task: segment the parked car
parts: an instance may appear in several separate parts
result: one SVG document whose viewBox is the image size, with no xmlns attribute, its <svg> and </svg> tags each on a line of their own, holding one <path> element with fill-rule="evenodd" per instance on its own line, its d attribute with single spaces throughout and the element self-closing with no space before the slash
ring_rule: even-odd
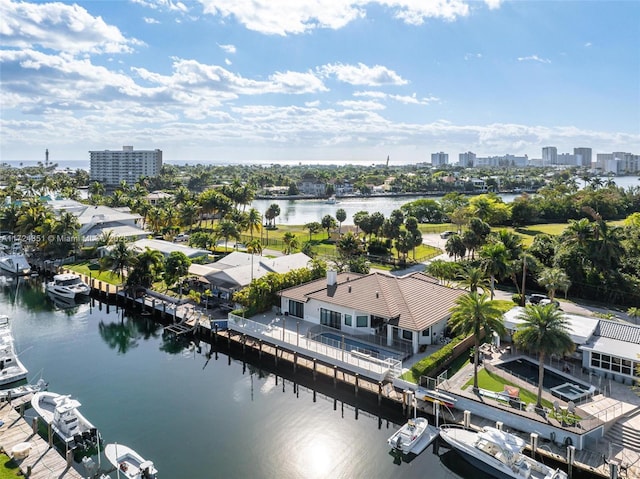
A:
<svg viewBox="0 0 640 479">
<path fill-rule="evenodd" d="M 556 307 L 560 307 L 560 303 L 556 300 L 551 301 L 551 299 L 547 296 L 543 294 L 532 294 L 527 298 L 529 303 L 533 304 L 537 304 L 544 305 L 553 303 Z"/>
<path fill-rule="evenodd" d="M 180 233 L 174 237 L 174 241 L 177 242 L 187 242 L 189 239 L 189 235 L 184 233 Z"/>
<path fill-rule="evenodd" d="M 446 239 L 455 234 L 457 234 L 453 231 L 446 231 L 442 233 L 441 232 L 440 236 L 442 239 Z"/>
</svg>

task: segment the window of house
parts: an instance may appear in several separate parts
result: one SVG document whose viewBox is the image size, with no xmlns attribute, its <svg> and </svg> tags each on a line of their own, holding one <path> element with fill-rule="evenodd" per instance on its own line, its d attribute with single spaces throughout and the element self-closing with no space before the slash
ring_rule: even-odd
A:
<svg viewBox="0 0 640 479">
<path fill-rule="evenodd" d="M 632 363 L 632 361 L 630 360 L 622 359 L 622 367 L 621 372 L 624 374 L 631 375 Z"/>
<path fill-rule="evenodd" d="M 413 336 L 413 332 L 408 330 L 403 330 L 402 334 L 402 338 L 406 340 L 412 340 Z"/>
<path fill-rule="evenodd" d="M 341 329 L 341 313 L 321 308 L 321 312 L 320 319 L 321 324 L 331 327 L 335 329 Z"/>
<path fill-rule="evenodd" d="M 358 315 L 357 317 L 356 315 L 356 327 L 367 327 L 368 325 L 368 316 L 364 315 L 362 316 Z"/>
<path fill-rule="evenodd" d="M 591 366 L 593 367 L 597 367 L 599 368 L 601 364 L 600 359 L 601 359 L 601 355 L 598 353 L 592 353 L 591 356 Z"/>
<path fill-rule="evenodd" d="M 620 372 L 620 358 L 614 357 L 612 357 L 611 360 L 611 370 L 615 372 Z"/>
<path fill-rule="evenodd" d="M 430 337 L 431 333 L 431 328 L 426 328 L 428 329 L 423 330 L 421 334 L 424 337 Z"/>
<path fill-rule="evenodd" d="M 300 302 L 297 301 L 289 300 L 289 315 L 300 318 L 304 318 L 304 304 Z"/>
<path fill-rule="evenodd" d="M 348 314 L 345 314 L 344 317 L 344 321 L 346 326 L 352 326 L 352 315 Z"/>
</svg>

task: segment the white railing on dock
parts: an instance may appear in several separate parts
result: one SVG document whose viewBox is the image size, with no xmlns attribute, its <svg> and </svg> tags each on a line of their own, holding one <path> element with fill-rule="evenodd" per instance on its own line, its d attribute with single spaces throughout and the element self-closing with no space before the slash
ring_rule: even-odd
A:
<svg viewBox="0 0 640 479">
<path fill-rule="evenodd" d="M 390 358 L 380 359 L 355 351 L 351 352 L 345 349 L 340 349 L 309 338 L 280 326 L 280 322 L 276 320 L 269 324 L 265 324 L 250 320 L 230 313 L 228 317 L 228 328 L 258 338 L 265 337 L 275 344 L 285 344 L 295 350 L 304 351 L 311 356 L 318 357 L 322 356 L 332 364 L 341 363 L 348 369 L 357 369 L 369 372 L 376 378 L 381 379 L 389 373 L 402 370 L 402 361 Z"/>
</svg>

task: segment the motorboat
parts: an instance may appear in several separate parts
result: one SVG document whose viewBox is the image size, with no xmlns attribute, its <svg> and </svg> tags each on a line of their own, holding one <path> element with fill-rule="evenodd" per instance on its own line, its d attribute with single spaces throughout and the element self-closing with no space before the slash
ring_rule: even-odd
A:
<svg viewBox="0 0 640 479">
<path fill-rule="evenodd" d="M 0 269 L 8 273 L 21 276 L 27 275 L 31 272 L 31 268 L 25 256 L 20 243 L 14 243 L 9 249 L 2 252 L 0 252 Z"/>
<path fill-rule="evenodd" d="M 493 427 L 486 427 L 479 431 L 470 430 L 454 425 L 443 425 L 440 429 L 440 437 L 450 446 L 463 455 L 468 462 L 479 469 L 501 479 L 567 479 L 567 475 L 564 471 L 547 466 L 527 456 L 522 452 L 526 444 L 522 438 Z"/>
<path fill-rule="evenodd" d="M 0 315 L 0 386 L 23 380 L 27 377 L 28 370 L 20 361 L 14 347 L 14 339 L 12 333 L 8 316 L 4 315 Z"/>
<path fill-rule="evenodd" d="M 106 444 L 104 452 L 105 456 L 114 467 L 119 471 L 119 475 L 131 479 L 155 479 L 157 476 L 157 471 L 152 461 L 143 459 L 135 450 L 123 445 L 122 444 Z"/>
<path fill-rule="evenodd" d="M 416 392 L 416 397 L 425 401 L 432 402 L 439 402 L 450 408 L 455 406 L 456 401 L 457 403 L 457 398 L 442 392 L 434 389 L 430 389 L 418 388 Z"/>
<path fill-rule="evenodd" d="M 34 394 L 40 391 L 44 391 L 49 386 L 41 377 L 36 383 L 32 384 L 25 384 L 11 388 L 5 389 L 0 390 L 0 401 L 10 401 L 17 398 L 24 396 L 28 394 Z"/>
<path fill-rule="evenodd" d="M 327 199 L 326 199 L 325 203 L 328 204 L 337 204 L 338 202 L 335 196 L 332 196 Z"/>
<path fill-rule="evenodd" d="M 31 401 L 32 407 L 47 425 L 51 425 L 53 430 L 69 449 L 86 450 L 96 447 L 101 439 L 98 431 L 78 410 L 81 405 L 79 401 L 73 399 L 68 395 L 61 395 L 53 392 L 41 391 L 35 394 Z"/>
<path fill-rule="evenodd" d="M 88 296 L 92 289 L 83 281 L 78 274 L 70 273 L 65 273 L 63 274 L 57 274 L 53 276 L 53 280 L 46 284 L 46 289 L 47 293 L 69 299 L 74 299 L 80 296 Z"/>
<path fill-rule="evenodd" d="M 423 451 L 438 435 L 438 431 L 435 427 L 429 426 L 427 418 L 417 417 L 410 420 L 406 423 L 387 440 L 388 443 L 393 449 L 406 454 L 412 453 L 417 455 Z"/>
</svg>

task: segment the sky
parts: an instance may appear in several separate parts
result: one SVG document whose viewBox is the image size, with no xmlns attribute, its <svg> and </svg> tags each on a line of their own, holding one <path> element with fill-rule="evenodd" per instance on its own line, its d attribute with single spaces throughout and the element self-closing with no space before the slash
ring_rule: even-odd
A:
<svg viewBox="0 0 640 479">
<path fill-rule="evenodd" d="M 640 154 L 640 1 L 413 0 L 121 0 L 65 2 L 0 0 L 0 162 L 43 161 L 46 148 L 53 162 L 88 162 L 90 150 L 120 150 L 125 144 L 141 150 L 162 149 L 165 163 L 334 163 L 381 164 L 389 157 L 389 165 L 430 161 L 431 153 L 445 151 L 453 163 L 461 152 L 472 151 L 479 156 L 512 154 L 540 158 L 543 146 L 556 146 L 559 153 L 572 153 L 574 147 L 591 147 L 594 154 L 622 151 Z"/>
</svg>

